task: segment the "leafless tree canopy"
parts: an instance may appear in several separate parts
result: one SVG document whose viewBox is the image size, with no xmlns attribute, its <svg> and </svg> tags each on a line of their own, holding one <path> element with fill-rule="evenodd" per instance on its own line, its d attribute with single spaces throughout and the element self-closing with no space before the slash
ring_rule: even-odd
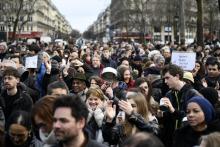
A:
<svg viewBox="0 0 220 147">
<path fill-rule="evenodd" d="M 4 17 L 4 21 L 8 27 L 10 24 L 13 28 L 13 34 L 12 38 L 15 39 L 15 35 L 17 31 L 21 31 L 22 27 L 31 19 L 33 14 L 34 14 L 37 9 L 35 6 L 36 2 L 40 0 L 1 0 L 0 5 L 0 14 L 1 14 L 6 17 Z"/>
</svg>

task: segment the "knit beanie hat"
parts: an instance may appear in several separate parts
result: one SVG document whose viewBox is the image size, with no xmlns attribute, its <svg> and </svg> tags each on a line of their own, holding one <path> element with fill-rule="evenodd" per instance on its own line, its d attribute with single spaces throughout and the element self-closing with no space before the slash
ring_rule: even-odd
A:
<svg viewBox="0 0 220 147">
<path fill-rule="evenodd" d="M 208 100 L 201 96 L 194 96 L 196 97 L 192 97 L 187 103 L 187 105 L 192 102 L 197 103 L 201 108 L 205 116 L 205 119 L 206 123 L 209 123 L 215 119 L 215 111 L 212 105 Z"/>
</svg>

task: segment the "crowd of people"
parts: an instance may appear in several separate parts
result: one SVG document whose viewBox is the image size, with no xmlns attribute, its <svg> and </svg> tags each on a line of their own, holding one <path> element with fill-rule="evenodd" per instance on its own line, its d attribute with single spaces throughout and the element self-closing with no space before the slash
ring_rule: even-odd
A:
<svg viewBox="0 0 220 147">
<path fill-rule="evenodd" d="M 220 45 L 218 41 L 210 41 L 203 47 L 192 44 L 188 46 L 170 43 L 165 45 L 157 43 L 149 43 L 145 45 L 133 42 L 117 42 L 109 43 L 87 42 L 82 47 L 71 43 L 66 45 L 50 43 L 50 44 L 38 42 L 30 45 L 23 43 L 12 45 L 0 41 L 0 80 L 1 84 L 0 95 L 0 146 L 11 147 L 103 147 L 107 146 L 132 147 L 191 147 L 195 146 L 206 147 L 217 147 L 220 143 L 220 73 Z M 171 63 L 171 57 L 173 51 L 188 52 L 196 52 L 195 67 L 189 71 L 185 71 L 178 65 Z M 27 58 L 37 56 L 37 67 L 27 66 Z"/>
</svg>

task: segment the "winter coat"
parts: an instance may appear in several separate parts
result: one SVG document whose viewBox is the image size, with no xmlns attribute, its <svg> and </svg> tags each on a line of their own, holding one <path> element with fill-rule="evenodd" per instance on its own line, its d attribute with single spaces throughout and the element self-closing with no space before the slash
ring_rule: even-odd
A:
<svg viewBox="0 0 220 147">
<path fill-rule="evenodd" d="M 120 124 L 118 124 L 106 122 L 106 123 L 103 124 L 103 130 L 102 128 L 103 133 L 103 137 L 105 142 L 107 142 L 111 145 L 115 145 L 123 143 L 126 138 L 129 137 L 124 134 L 124 129 L 122 125 Z M 128 118 L 128 122 L 135 125 L 140 131 L 148 132 L 149 133 L 153 133 L 157 135 L 159 132 L 159 126 L 157 121 L 155 120 L 151 120 L 153 121 L 146 122 L 142 116 L 136 113 L 134 113 Z"/>
<path fill-rule="evenodd" d="M 187 101 L 191 98 L 195 96 L 200 96 L 202 95 L 191 86 L 192 85 L 185 84 L 180 91 L 178 91 L 170 90 L 166 95 L 170 100 L 175 110 L 173 114 L 168 111 L 163 112 L 163 116 L 161 120 L 160 118 L 161 132 L 161 140 L 164 142 L 165 146 L 170 147 L 172 143 L 172 138 L 173 134 L 176 129 L 181 127 L 182 123 L 182 119 L 185 117 L 186 113 L 185 114 Z"/>
<path fill-rule="evenodd" d="M 199 143 L 200 138 L 202 135 L 206 135 L 216 131 L 220 131 L 219 128 L 220 127 L 213 127 L 213 124 L 209 124 L 205 130 L 199 132 L 192 129 L 192 127 L 188 125 L 181 128 L 175 131 L 174 136 L 173 143 L 173 147 L 192 147 L 200 144 Z"/>
<path fill-rule="evenodd" d="M 92 75 L 95 76 L 101 76 L 101 74 L 103 70 L 104 67 L 101 63 L 100 67 L 96 68 L 95 69 L 92 65 L 91 67 Z"/>
<path fill-rule="evenodd" d="M 27 93 L 29 93 L 32 98 L 34 104 L 40 97 L 40 92 L 37 90 L 36 85 L 36 81 L 34 76 L 30 76 L 23 82 L 28 88 Z"/>
<path fill-rule="evenodd" d="M 111 59 L 112 58 L 106 59 L 106 58 L 102 56 L 102 58 L 101 62 L 104 66 L 105 67 L 111 67 L 117 69 L 117 65 L 115 61 Z"/>
<path fill-rule="evenodd" d="M 13 99 L 9 99 L 7 94 L 7 90 L 2 90 L 0 98 L 2 100 L 3 104 L 3 109 L 5 116 L 6 121 L 7 119 L 13 111 L 22 110 L 28 112 L 30 112 L 32 108 L 33 104 L 33 102 L 31 96 L 27 93 L 27 89 L 25 89 L 25 86 L 23 86 L 19 85 L 18 87 L 17 85 L 18 91 L 16 95 L 15 95 Z"/>
<path fill-rule="evenodd" d="M 106 145 L 99 143 L 94 140 L 92 140 L 88 135 L 86 131 L 85 134 L 85 135 L 87 139 L 87 141 L 84 147 L 108 147 Z M 57 144 L 52 147 L 63 147 L 62 143 L 61 142 Z"/>
<path fill-rule="evenodd" d="M 88 123 L 87 122 L 87 127 L 86 127 L 90 133 L 92 139 L 96 140 L 98 142 L 103 142 L 102 131 L 102 125 L 104 117 L 104 113 L 102 109 L 99 108 L 94 111 L 90 110 L 89 109 L 89 113 L 87 121 Z"/>
</svg>

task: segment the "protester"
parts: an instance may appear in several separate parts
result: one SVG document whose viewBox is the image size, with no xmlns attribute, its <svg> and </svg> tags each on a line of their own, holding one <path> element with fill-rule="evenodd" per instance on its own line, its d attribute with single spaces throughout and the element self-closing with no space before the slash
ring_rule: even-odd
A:
<svg viewBox="0 0 220 147">
<path fill-rule="evenodd" d="M 73 77 L 72 84 L 72 90 L 71 88 L 70 93 L 77 95 L 85 102 L 86 100 L 86 94 L 88 90 L 87 85 L 87 80 L 84 74 L 80 73 L 75 73 L 77 74 Z"/>
<path fill-rule="evenodd" d="M 206 82 L 207 82 L 207 86 L 215 88 L 217 88 L 217 90 L 219 89 L 220 73 L 220 63 L 216 60 L 218 59 L 213 58 L 213 60 L 211 60 L 208 62 L 206 62 L 207 74 L 205 78 Z"/>
<path fill-rule="evenodd" d="M 171 144 L 173 133 L 176 129 L 181 127 L 184 116 L 185 118 L 186 102 L 194 96 L 196 96 L 200 95 L 198 91 L 197 91 L 190 85 L 182 81 L 183 79 L 183 72 L 182 68 L 176 65 L 172 64 L 165 66 L 162 71 L 163 78 L 165 79 L 165 83 L 169 86 L 170 90 L 166 95 L 165 97 L 161 98 L 163 105 L 167 108 L 165 112 L 164 110 L 162 121 L 161 119 L 163 128 L 161 128 L 161 133 L 163 141 L 166 146 L 171 146 Z"/>
<path fill-rule="evenodd" d="M 2 90 L 2 91 L 0 99 L 2 99 L 4 103 L 3 109 L 6 121 L 13 111 L 22 110 L 29 112 L 30 112 L 33 104 L 32 98 L 30 96 L 27 92 L 25 88 L 19 84 L 20 76 L 18 72 L 15 68 L 11 67 L 7 67 L 3 73 L 3 79 L 4 87 Z"/>
<path fill-rule="evenodd" d="M 110 48 L 107 46 L 105 46 L 102 51 L 101 63 L 105 66 L 103 67 L 111 67 L 116 69 L 117 67 L 116 62 L 115 61 L 111 59 L 111 55 Z"/>
<path fill-rule="evenodd" d="M 210 123 L 215 120 L 215 112 L 213 107 L 209 101 L 204 98 L 200 96 L 194 96 L 196 97 L 192 97 L 188 102 L 187 100 L 187 111 L 186 109 L 187 115 L 186 114 L 187 118 L 188 124 L 184 127 L 177 130 L 176 130 L 173 141 L 174 141 L 173 147 L 189 147 L 197 145 L 199 145 L 199 139 L 202 135 L 206 135 L 215 131 L 219 131 L 217 128 L 209 127 Z"/>
<path fill-rule="evenodd" d="M 106 97 L 100 88 L 96 87 L 96 88 L 94 87 L 89 89 L 86 95 L 86 104 L 89 111 L 88 119 L 87 120 L 87 127 L 90 131 L 91 135 L 92 133 L 92 138 L 96 140 L 98 142 L 103 142 L 102 131 L 102 126 L 104 118 L 105 108 L 106 101 Z"/>
<path fill-rule="evenodd" d="M 98 55 L 94 55 L 92 58 L 92 66 L 91 64 L 92 72 L 93 76 L 100 76 L 102 71 L 104 67 L 104 65 L 102 65 L 100 59 L 101 61 L 101 57 Z"/>
<path fill-rule="evenodd" d="M 123 100 L 118 101 L 118 105 L 120 110 L 121 110 L 117 115 L 116 110 L 116 104 L 111 101 L 108 101 L 106 108 L 106 122 L 103 127 L 103 135 L 104 141 L 108 142 L 111 145 L 117 145 L 117 144 L 121 145 L 126 138 L 135 133 L 141 131 L 153 133 L 158 134 L 159 128 L 158 123 L 154 120 L 149 120 L 149 110 L 147 107 L 147 103 L 145 99 L 144 95 L 139 92 L 131 92 L 127 97 L 127 101 Z M 114 121 L 116 121 L 116 125 L 115 123 Z"/>
<path fill-rule="evenodd" d="M 86 125 L 86 121 L 88 116 L 88 110 L 85 104 L 81 99 L 81 98 L 77 96 L 73 97 L 69 96 L 63 96 L 55 101 L 54 107 L 53 110 L 54 110 L 53 119 L 54 120 L 53 125 L 54 132 L 56 137 L 59 142 L 60 143 L 55 146 L 58 147 L 64 146 L 67 147 L 79 147 L 83 146 L 94 147 L 92 146 L 99 147 L 105 147 L 105 145 L 101 144 L 100 144 L 90 138 L 84 129 Z"/>
<path fill-rule="evenodd" d="M 50 95 L 58 96 L 65 95 L 69 94 L 69 90 L 65 82 L 63 81 L 56 81 L 51 83 L 50 83 L 47 88 L 47 94 Z"/>
<path fill-rule="evenodd" d="M 33 107 L 31 114 L 31 116 L 34 132 L 37 138 L 42 141 L 43 145 L 43 147 L 50 147 L 54 145 L 57 141 L 56 140 L 52 126 L 53 126 L 53 110 L 52 108 L 57 97 L 51 96 L 46 96 L 37 101 Z"/>
<path fill-rule="evenodd" d="M 91 76 L 89 80 L 90 84 L 90 88 L 93 87 L 97 87 L 97 86 L 101 88 L 101 86 L 102 86 L 104 81 L 103 80 L 103 79 L 98 76 Z"/>
<path fill-rule="evenodd" d="M 133 79 L 131 69 L 130 71 L 129 67 L 124 66 L 120 66 L 122 67 L 118 69 L 118 80 L 121 81 L 125 82 L 127 85 L 127 89 L 133 88 L 135 84 L 135 81 Z"/>
<path fill-rule="evenodd" d="M 144 95 L 147 102 L 148 108 L 150 110 L 149 112 L 151 116 L 152 114 L 152 117 L 156 114 L 159 106 L 158 103 L 157 103 L 152 95 L 152 88 L 150 83 L 146 78 L 142 77 L 140 79 L 139 77 L 136 81 L 136 87 L 139 87 L 143 95 Z"/>
<path fill-rule="evenodd" d="M 32 132 L 31 118 L 29 113 L 24 111 L 14 111 L 10 116 L 6 124 L 6 131 L 7 133 L 5 139 L 5 147 L 42 147 L 42 145 L 40 141 L 35 138 Z"/>
</svg>

